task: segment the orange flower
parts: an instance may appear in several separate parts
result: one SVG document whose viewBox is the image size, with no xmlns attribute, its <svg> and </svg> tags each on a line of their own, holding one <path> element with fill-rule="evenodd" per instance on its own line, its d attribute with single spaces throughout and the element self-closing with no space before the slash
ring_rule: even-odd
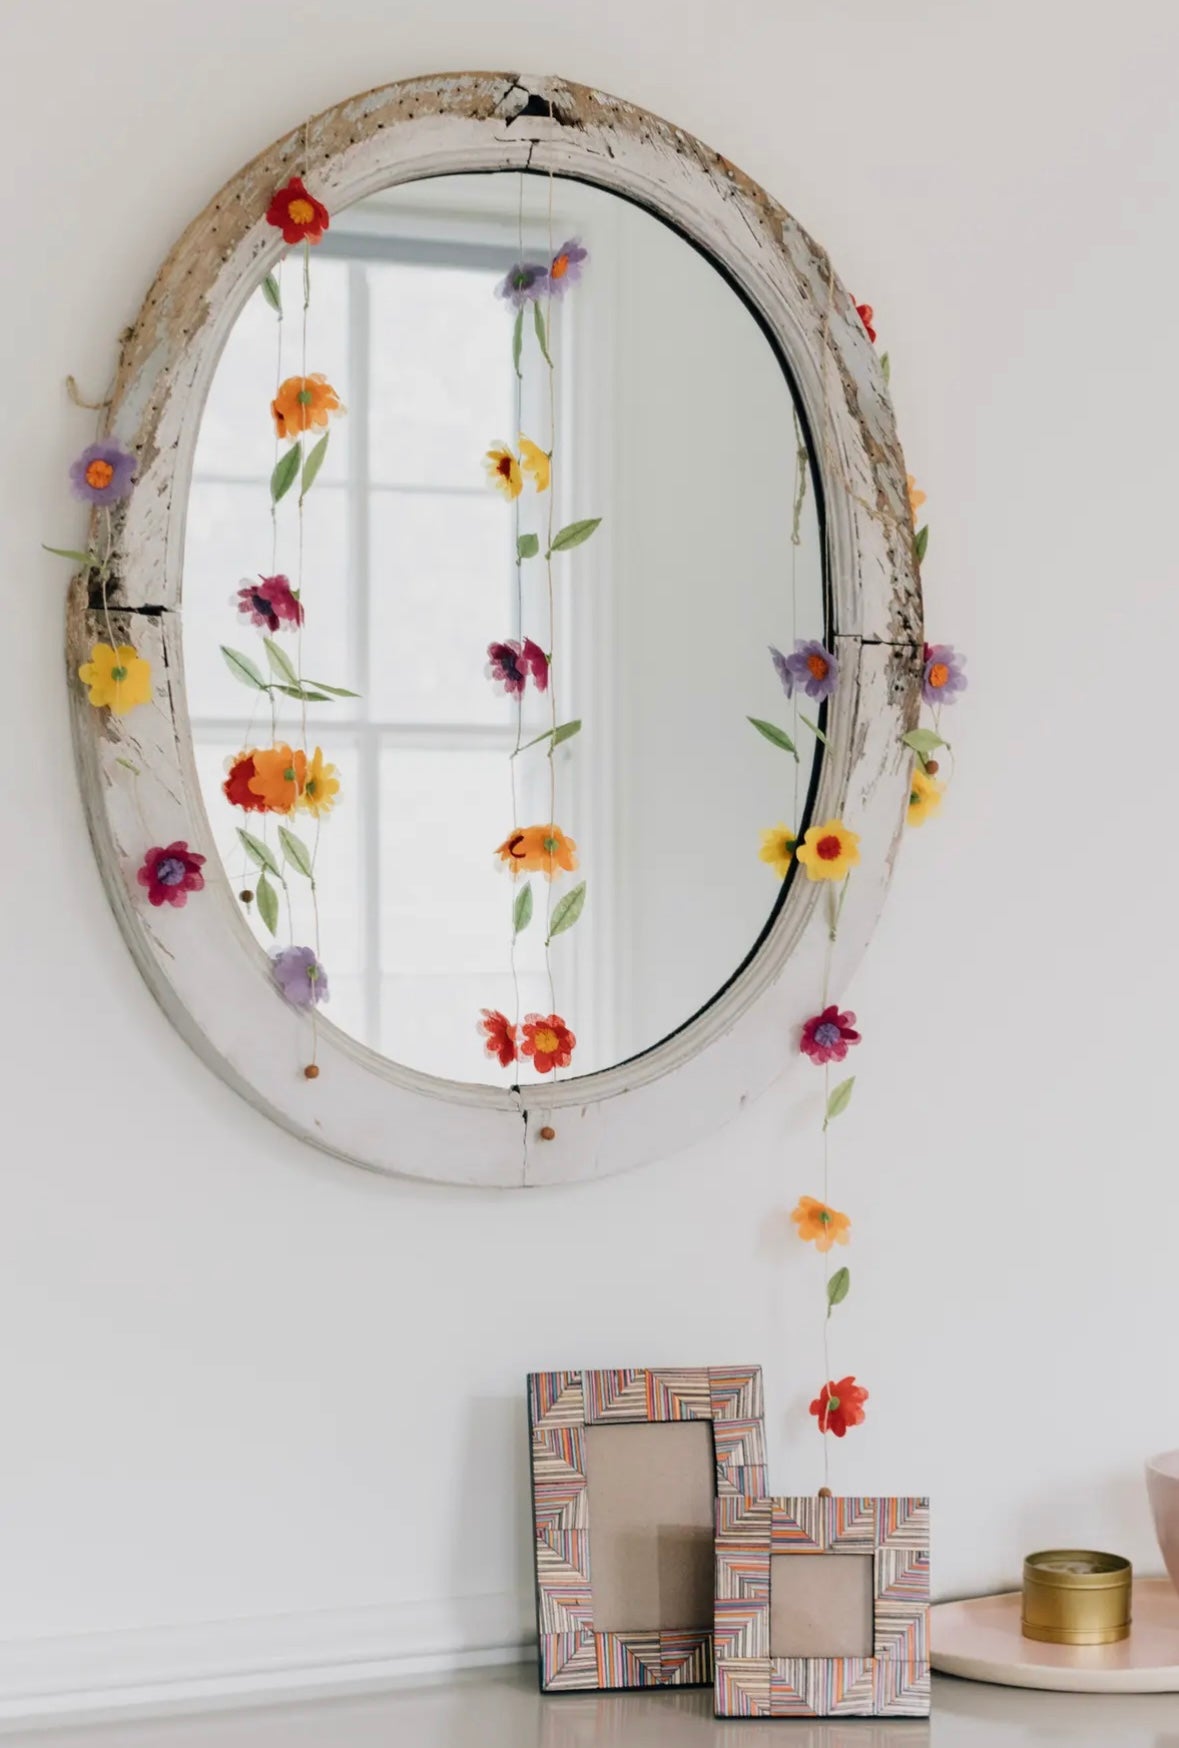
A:
<svg viewBox="0 0 1179 1748">
<path fill-rule="evenodd" d="M 809 1196 L 802 1196 L 790 1217 L 798 1225 L 798 1237 L 804 1241 L 815 1241 L 818 1251 L 828 1252 L 834 1243 L 847 1244 L 851 1222 L 848 1216 Z"/>
<path fill-rule="evenodd" d="M 327 427 L 330 415 L 345 412 L 336 392 L 320 372 L 309 376 L 288 378 L 280 386 L 271 407 L 278 438 L 287 439 L 314 428 Z"/>
<path fill-rule="evenodd" d="M 907 482 L 908 498 L 912 515 L 915 521 L 918 509 L 927 502 L 927 494 L 918 488 L 915 476 L 907 474 Z"/>
<path fill-rule="evenodd" d="M 575 841 L 565 836 L 559 828 L 550 824 L 517 829 L 497 848 L 496 853 L 502 863 L 510 867 L 514 878 L 521 872 L 541 872 L 550 880 L 561 871 L 573 872 L 578 866 Z"/>
<path fill-rule="evenodd" d="M 281 744 L 265 750 L 260 749 L 253 751 L 254 773 L 248 780 L 248 788 L 254 794 L 260 797 L 269 811 L 288 814 L 293 811 L 303 794 L 306 777 L 306 755 L 302 750 L 294 751 L 289 745 Z"/>
</svg>

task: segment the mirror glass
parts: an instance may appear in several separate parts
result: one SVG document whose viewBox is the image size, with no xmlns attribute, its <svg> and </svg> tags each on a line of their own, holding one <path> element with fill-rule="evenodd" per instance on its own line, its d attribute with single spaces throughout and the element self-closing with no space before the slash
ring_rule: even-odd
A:
<svg viewBox="0 0 1179 1748">
<path fill-rule="evenodd" d="M 328 986 L 319 1014 L 399 1064 L 450 1080 L 508 1086 L 593 1073 L 652 1048 L 714 999 L 758 946 L 790 877 L 771 834 L 803 829 L 825 711 L 822 657 L 799 656 L 788 687 L 770 654 L 826 641 L 820 509 L 790 382 L 758 319 L 713 262 L 655 215 L 607 191 L 574 180 L 507 172 L 427 180 L 390 189 L 338 214 L 314 249 L 294 249 L 239 313 L 216 369 L 199 429 L 187 515 L 183 584 L 184 679 L 209 826 L 234 893 L 267 952 L 310 946 Z M 307 964 L 286 956 L 297 1001 Z M 749 720 L 788 736 L 797 758 Z"/>
</svg>

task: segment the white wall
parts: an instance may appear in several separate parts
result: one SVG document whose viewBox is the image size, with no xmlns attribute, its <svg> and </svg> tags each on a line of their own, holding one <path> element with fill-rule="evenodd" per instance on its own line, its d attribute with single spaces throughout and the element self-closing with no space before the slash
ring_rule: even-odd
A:
<svg viewBox="0 0 1179 1748">
<path fill-rule="evenodd" d="M 931 630 L 970 651 L 973 688 L 954 722 L 958 783 L 942 818 L 907 843 L 887 915 L 851 997 L 865 1028 L 856 1101 L 838 1129 L 834 1193 L 857 1216 L 854 1293 L 838 1317 L 835 1355 L 872 1389 L 869 1421 L 834 1452 L 834 1484 L 849 1491 L 928 1488 L 935 1498 L 937 1587 L 944 1595 L 1013 1582 L 1024 1550 L 1061 1538 L 1114 1547 L 1156 1565 L 1139 1472 L 1146 1452 L 1179 1442 L 1174 1075 L 1176 944 L 1171 683 L 1178 631 L 1174 575 L 1175 17 L 1162 0 L 1093 4 L 737 0 L 720 14 L 702 0 L 519 1 L 510 11 L 454 0 L 393 9 L 386 0 L 41 2 L 9 13 L 2 314 L 6 809 L 0 1326 L 4 1330 L 0 1632 L 19 1640 L 311 1613 L 312 1659 L 358 1608 L 400 1642 L 504 1644 L 522 1634 L 530 1582 L 520 1384 L 527 1366 L 761 1358 L 767 1367 L 774 1484 L 801 1491 L 820 1481 L 820 1442 L 804 1411 L 818 1379 L 815 1261 L 789 1238 L 786 1210 L 815 1180 L 816 1078 L 805 1064 L 729 1131 L 629 1178 L 561 1193 L 473 1194 L 382 1181 L 315 1155 L 265 1123 L 202 1069 L 157 1013 L 118 936 L 93 867 L 75 787 L 61 669 L 62 567 L 37 549 L 81 535 L 63 472 L 90 428 L 61 389 L 66 370 L 100 391 L 127 323 L 172 239 L 229 174 L 299 116 L 382 79 L 441 68 L 523 65 L 600 83 L 692 128 L 780 195 L 829 247 L 849 286 L 876 306 L 911 467 L 929 493 Z M 69 1683 L 81 1652 L 49 1646 L 46 1679 Z"/>
</svg>

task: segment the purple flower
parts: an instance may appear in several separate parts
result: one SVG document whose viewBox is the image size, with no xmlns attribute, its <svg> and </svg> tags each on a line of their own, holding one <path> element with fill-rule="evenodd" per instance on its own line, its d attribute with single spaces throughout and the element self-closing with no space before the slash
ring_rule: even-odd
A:
<svg viewBox="0 0 1179 1748">
<path fill-rule="evenodd" d="M 514 308 L 521 309 L 529 302 L 534 302 L 545 294 L 549 275 L 548 268 L 542 263 L 518 262 L 510 268 L 504 278 L 496 287 L 496 295 L 511 303 Z"/>
<path fill-rule="evenodd" d="M 490 643 L 487 651 L 489 660 L 485 668 L 486 675 L 501 687 L 505 695 L 517 696 L 523 693 L 529 676 L 542 694 L 547 690 L 549 663 L 544 651 L 530 638 L 525 638 L 522 644 L 515 640 Z"/>
<path fill-rule="evenodd" d="M 69 474 L 74 495 L 83 500 L 99 505 L 108 505 L 129 496 L 132 477 L 138 464 L 135 456 L 124 450 L 116 441 L 108 440 L 88 446 L 70 467 Z"/>
<path fill-rule="evenodd" d="M 290 947 L 277 951 L 273 956 L 273 973 L 278 986 L 288 1001 L 298 1007 L 312 1006 L 329 999 L 329 987 L 326 971 L 310 947 Z"/>
<path fill-rule="evenodd" d="M 283 623 L 296 626 L 303 623 L 304 611 L 286 576 L 281 574 L 271 577 L 259 576 L 258 580 L 244 579 L 234 599 L 234 603 L 242 617 L 258 627 L 265 628 L 272 634 L 280 630 Z"/>
<path fill-rule="evenodd" d="M 963 670 L 966 658 L 956 653 L 952 645 L 925 645 L 922 693 L 924 701 L 932 705 L 953 702 L 957 694 L 967 688 L 968 682 Z"/>
<path fill-rule="evenodd" d="M 811 698 L 821 700 L 830 697 L 836 688 L 839 674 L 838 663 L 834 655 L 818 640 L 801 640 L 796 642 L 794 653 L 787 657 L 770 645 L 770 651 L 777 674 L 787 697 L 791 699 L 796 685 L 802 687 Z"/>
<path fill-rule="evenodd" d="M 547 289 L 552 296 L 560 297 L 569 286 L 577 284 L 580 280 L 583 267 L 588 259 L 588 252 L 576 237 L 566 241 L 554 256 L 549 268 Z"/>
</svg>

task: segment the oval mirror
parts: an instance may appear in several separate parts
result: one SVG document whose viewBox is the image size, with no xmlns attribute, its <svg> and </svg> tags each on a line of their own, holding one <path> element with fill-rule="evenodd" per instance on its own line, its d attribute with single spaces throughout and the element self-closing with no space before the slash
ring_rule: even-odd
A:
<svg viewBox="0 0 1179 1748">
<path fill-rule="evenodd" d="M 920 661 L 920 607 L 904 473 L 884 379 L 864 326 L 822 252 L 783 210 L 714 153 L 654 117 L 560 81 L 475 75 L 390 86 L 306 124 L 243 172 L 180 241 L 125 348 L 110 428 L 140 459 L 135 488 L 111 530 L 110 584 L 76 583 L 69 632 L 73 668 L 94 636 L 125 637 L 152 661 L 153 700 L 137 717 L 74 709 L 85 793 L 113 903 L 143 969 L 176 1025 L 231 1084 L 294 1132 L 357 1163 L 452 1181 L 527 1184 L 597 1175 L 667 1152 L 729 1116 L 782 1069 L 817 985 L 847 975 L 881 905 L 903 812 Z M 835 819 L 859 838 L 855 878 L 839 886 L 837 943 L 830 882 L 804 878 L 791 848 L 809 826 Z M 185 906 L 143 900 L 144 839 L 204 854 L 205 888 Z"/>
</svg>

